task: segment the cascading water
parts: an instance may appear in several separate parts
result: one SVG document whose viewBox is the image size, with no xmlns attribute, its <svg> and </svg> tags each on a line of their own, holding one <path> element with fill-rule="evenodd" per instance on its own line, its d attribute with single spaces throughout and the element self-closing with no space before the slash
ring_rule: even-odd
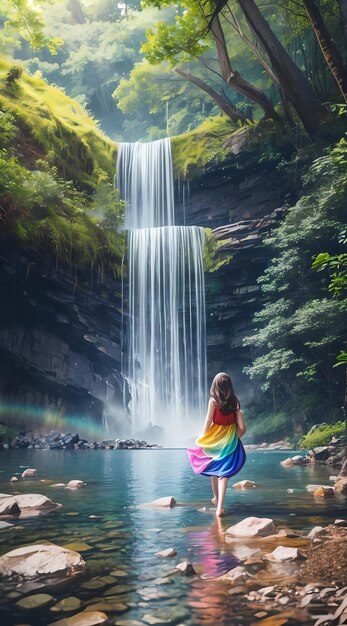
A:
<svg viewBox="0 0 347 626">
<path fill-rule="evenodd" d="M 202 228 L 191 226 L 174 226 L 174 213 L 173 174 L 170 139 L 165 139 L 145 144 L 137 143 L 120 143 L 117 164 L 117 178 L 122 197 L 126 202 L 125 226 L 128 231 L 128 313 L 126 317 L 125 346 L 123 374 L 129 385 L 131 400 L 129 405 L 134 434 L 140 434 L 151 424 L 162 428 L 166 440 L 176 444 L 194 432 L 194 417 L 202 417 L 205 407 L 206 356 L 205 341 L 205 296 L 202 252 L 204 240 L 204 232 Z"/>
</svg>

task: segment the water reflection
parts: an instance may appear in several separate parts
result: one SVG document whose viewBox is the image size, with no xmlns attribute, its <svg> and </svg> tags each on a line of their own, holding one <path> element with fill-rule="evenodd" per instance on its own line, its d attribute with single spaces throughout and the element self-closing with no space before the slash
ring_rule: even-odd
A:
<svg viewBox="0 0 347 626">
<path fill-rule="evenodd" d="M 187 534 L 189 561 L 192 563 L 195 570 L 200 577 L 205 580 L 211 580 L 219 577 L 242 563 L 240 559 L 228 549 L 228 545 L 225 543 L 223 527 L 220 519 L 218 519 L 206 530 L 199 532 L 191 532 Z"/>
</svg>

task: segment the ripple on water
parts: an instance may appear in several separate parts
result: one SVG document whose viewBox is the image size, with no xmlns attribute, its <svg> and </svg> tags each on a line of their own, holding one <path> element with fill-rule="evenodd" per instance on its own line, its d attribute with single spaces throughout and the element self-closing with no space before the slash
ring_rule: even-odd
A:
<svg viewBox="0 0 347 626">
<path fill-rule="evenodd" d="M 46 626 L 55 620 L 86 610 L 106 612 L 112 623 L 150 622 L 149 615 L 161 620 L 164 613 L 174 623 L 184 622 L 187 626 L 199 626 L 203 623 L 230 626 L 230 614 L 236 623 L 247 625 L 254 621 L 253 610 L 246 606 L 243 593 L 229 595 L 230 585 L 214 579 L 246 558 L 256 558 L 247 544 L 225 544 L 220 527 L 216 524 L 213 509 L 202 513 L 197 510 L 210 503 L 210 484 L 208 479 L 192 475 L 185 450 L 133 451 L 95 451 L 88 453 L 69 451 L 40 451 L 16 450 L 7 455 L 7 471 L 0 475 L 0 492 L 8 492 L 8 479 L 22 468 L 33 465 L 33 454 L 38 472 L 38 480 L 20 481 L 15 485 L 19 493 L 37 492 L 52 497 L 51 483 L 40 483 L 41 478 L 65 483 L 77 476 L 88 484 L 83 490 L 72 492 L 63 489 L 54 496 L 64 507 L 43 516 L 14 520 L 15 528 L 0 534 L 0 549 L 2 553 L 27 543 L 47 541 L 67 546 L 82 552 L 87 566 L 84 576 L 54 584 L 52 589 L 33 582 L 19 586 L 11 581 L 1 585 L 1 626 L 14 626 L 27 621 L 33 626 Z M 329 470 L 323 467 L 283 469 L 279 463 L 288 453 L 253 452 L 248 454 L 248 461 L 238 478 L 253 480 L 262 486 L 251 491 L 239 492 L 228 488 L 225 509 L 230 513 L 221 523 L 223 529 L 250 515 L 273 517 L 275 521 L 292 529 L 308 529 L 316 525 L 323 525 L 343 515 L 345 500 L 329 499 L 328 503 L 317 503 L 304 487 L 310 482 L 328 482 Z M 19 601 L 42 594 L 53 595 L 52 605 L 33 609 L 34 620 L 15 604 Z M 143 508 L 137 505 L 171 494 L 184 505 L 170 510 Z M 182 576 L 174 571 L 175 564 L 186 559 L 195 564 L 210 580 Z M 154 554 L 171 546 L 177 551 L 177 556 L 168 563 Z M 275 573 L 267 568 L 258 573 L 256 565 L 252 574 L 265 582 Z M 289 495 L 286 489 L 295 489 Z"/>
</svg>

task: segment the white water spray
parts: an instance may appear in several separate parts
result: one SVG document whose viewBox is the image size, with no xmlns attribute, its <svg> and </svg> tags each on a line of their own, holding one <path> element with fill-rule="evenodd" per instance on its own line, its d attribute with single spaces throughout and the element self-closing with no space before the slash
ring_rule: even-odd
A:
<svg viewBox="0 0 347 626">
<path fill-rule="evenodd" d="M 127 201 L 125 225 L 128 230 L 128 312 L 126 327 L 126 341 L 123 374 L 128 382 L 131 396 L 130 407 L 134 435 L 143 432 L 150 423 L 163 429 L 166 440 L 175 443 L 183 441 L 197 429 L 194 417 L 202 418 L 205 408 L 206 371 L 204 274 L 202 252 L 204 240 L 204 232 L 202 228 L 191 226 L 174 226 L 173 175 L 170 139 L 165 139 L 150 143 L 120 144 L 117 165 L 117 177 L 122 197 Z"/>
</svg>

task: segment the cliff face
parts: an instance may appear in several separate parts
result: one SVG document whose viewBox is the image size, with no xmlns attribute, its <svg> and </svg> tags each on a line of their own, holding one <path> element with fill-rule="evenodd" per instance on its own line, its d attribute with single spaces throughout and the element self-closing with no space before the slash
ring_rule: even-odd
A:
<svg viewBox="0 0 347 626">
<path fill-rule="evenodd" d="M 249 363 L 249 351 L 242 346 L 243 338 L 252 332 L 252 316 L 260 307 L 261 292 L 257 280 L 266 267 L 271 251 L 262 243 L 265 236 L 284 214 L 289 203 L 294 199 L 290 180 L 285 172 L 280 173 L 276 168 L 277 160 L 273 163 L 261 158 L 261 149 L 245 152 L 240 135 L 236 140 L 229 142 L 230 156 L 221 166 L 211 164 L 203 176 L 188 183 L 178 181 L 176 192 L 176 205 L 182 223 L 211 228 L 214 236 L 221 244 L 219 254 L 228 253 L 233 259 L 214 273 L 206 273 L 207 339 L 208 377 L 210 381 L 218 371 L 230 371 L 238 389 L 242 388 L 242 394 L 245 398 L 252 393 L 252 386 L 248 378 L 242 374 L 242 368 Z M 288 157 L 290 148 L 284 144 L 281 149 L 283 157 Z"/>
<path fill-rule="evenodd" d="M 4 402 L 12 401 L 30 405 L 37 405 L 68 414 L 90 416 L 101 421 L 106 397 L 121 403 L 121 383 L 120 379 L 121 349 L 120 345 L 121 327 L 120 294 L 121 286 L 119 281 L 112 279 L 98 283 L 97 277 L 85 277 L 85 282 L 79 277 L 79 285 L 73 276 L 61 271 L 56 272 L 47 259 L 27 255 L 18 251 L 5 250 L 0 258 L 0 277 L 2 300 L 0 315 L 0 377 L 1 395 Z"/>
</svg>

